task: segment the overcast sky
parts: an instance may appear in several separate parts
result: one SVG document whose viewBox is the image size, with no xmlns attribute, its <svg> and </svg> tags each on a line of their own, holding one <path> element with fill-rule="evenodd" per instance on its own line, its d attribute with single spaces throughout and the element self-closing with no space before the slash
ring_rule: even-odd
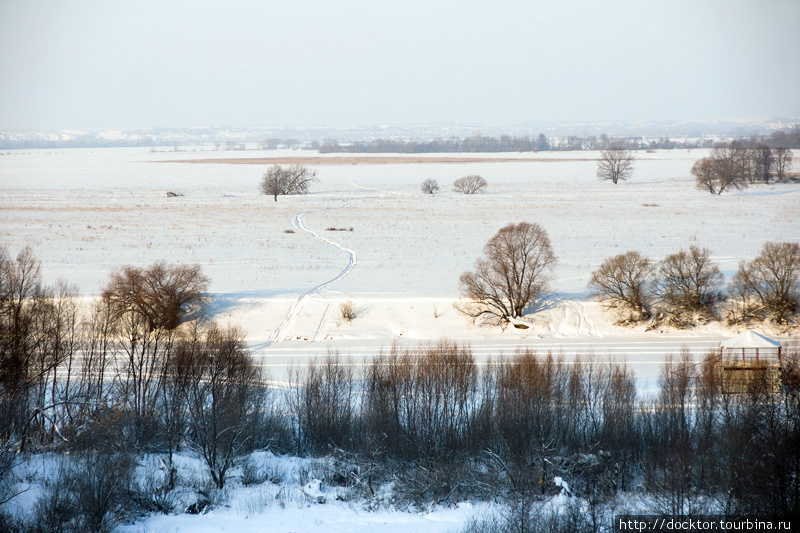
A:
<svg viewBox="0 0 800 533">
<path fill-rule="evenodd" d="M 126 128 L 172 126 L 323 126 L 454 123 L 515 124 L 532 121 L 669 120 L 711 118 L 800 116 L 800 0 L 552 0 L 548 1 L 328 0 L 126 1 L 0 0 L 0 129 Z"/>
</svg>

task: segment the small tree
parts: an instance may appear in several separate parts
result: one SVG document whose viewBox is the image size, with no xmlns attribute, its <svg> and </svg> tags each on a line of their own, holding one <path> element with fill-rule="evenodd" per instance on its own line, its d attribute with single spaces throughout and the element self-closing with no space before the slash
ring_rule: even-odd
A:
<svg viewBox="0 0 800 533">
<path fill-rule="evenodd" d="M 711 262 L 709 249 L 691 246 L 688 251 L 682 250 L 665 258 L 658 267 L 658 276 L 657 289 L 660 296 L 671 310 L 679 314 L 697 312 L 710 314 L 713 304 L 721 298 L 720 288 L 724 278 L 717 266 Z"/>
<path fill-rule="evenodd" d="M 645 319 L 650 316 L 649 307 L 652 298 L 649 291 L 653 276 L 654 268 L 649 260 L 636 251 L 630 251 L 610 258 L 603 262 L 598 270 L 592 273 L 589 286 L 601 302 L 608 307 L 629 311 L 629 320 L 636 321 Z"/>
<path fill-rule="evenodd" d="M 461 274 L 460 281 L 462 295 L 468 301 L 458 306 L 461 311 L 475 318 L 484 315 L 492 315 L 504 320 L 520 317 L 526 307 L 547 289 L 552 269 L 557 261 L 546 232 L 539 224 L 522 222 L 507 225 L 488 241 L 484 248 L 484 258 L 477 260 L 475 270 Z"/>
<path fill-rule="evenodd" d="M 800 244 L 787 242 L 778 243 L 766 242 L 759 256 L 749 263 L 745 262 L 740 263 L 738 271 L 734 277 L 729 288 L 730 292 L 741 297 L 746 310 L 757 312 L 761 311 L 774 317 L 777 322 L 783 322 L 793 313 L 797 311 L 800 300 Z"/>
<path fill-rule="evenodd" d="M 478 175 L 472 174 L 455 180 L 453 184 L 453 190 L 456 192 L 461 192 L 465 194 L 474 194 L 487 186 L 488 184 L 485 179 Z"/>
<path fill-rule="evenodd" d="M 597 170 L 597 177 L 603 180 L 609 180 L 616 184 L 620 181 L 627 180 L 632 175 L 634 162 L 634 157 L 631 151 L 618 146 L 614 146 L 601 152 Z"/>
<path fill-rule="evenodd" d="M 440 186 L 437 180 L 433 179 L 426 179 L 421 185 L 421 189 L 424 194 L 433 194 L 440 190 Z"/>
<path fill-rule="evenodd" d="M 317 174 L 315 170 L 309 169 L 302 165 L 296 164 L 286 168 L 279 165 L 274 165 L 268 169 L 263 176 L 260 186 L 261 192 L 266 195 L 272 195 L 276 203 L 278 195 L 307 194 L 311 183 L 318 182 Z"/>
</svg>

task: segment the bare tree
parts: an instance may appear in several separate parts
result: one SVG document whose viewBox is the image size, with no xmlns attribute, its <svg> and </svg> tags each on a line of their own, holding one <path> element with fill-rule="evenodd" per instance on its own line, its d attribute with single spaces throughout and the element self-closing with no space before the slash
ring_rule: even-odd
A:
<svg viewBox="0 0 800 533">
<path fill-rule="evenodd" d="M 102 295 L 116 317 L 132 311 L 141 316 L 151 330 L 156 328 L 175 329 L 190 311 L 200 312 L 205 301 L 204 293 L 207 289 L 209 281 L 202 273 L 199 265 L 180 265 L 170 266 L 162 261 L 145 268 L 129 266 L 111 273 L 111 278 Z"/>
<path fill-rule="evenodd" d="M 158 401 L 165 382 L 172 352 L 178 336 L 177 329 L 185 317 L 190 307 L 202 308 L 208 280 L 201 272 L 199 266 L 181 265 L 171 267 L 160 261 L 146 268 L 134 267 L 125 267 L 119 271 L 112 272 L 110 282 L 103 291 L 102 298 L 109 309 L 113 332 L 123 357 L 120 380 L 116 381 L 117 393 L 125 406 L 133 413 L 136 439 L 140 447 L 146 446 L 156 434 Z"/>
<path fill-rule="evenodd" d="M 460 278 L 461 292 L 466 301 L 460 304 L 459 309 L 474 318 L 484 315 L 495 316 L 505 321 L 522 316 L 525 308 L 541 295 L 547 289 L 552 270 L 557 261 L 546 232 L 541 226 L 535 223 L 522 222 L 507 225 L 488 241 L 484 248 L 484 258 L 478 260 L 474 271 L 463 273 Z"/>
<path fill-rule="evenodd" d="M 217 488 L 223 488 L 229 471 L 253 434 L 251 426 L 261 412 L 265 392 L 258 369 L 244 345 L 244 336 L 242 331 L 235 328 L 221 328 L 213 325 L 204 332 L 197 332 L 177 347 L 173 367 L 175 374 L 185 380 L 185 385 L 176 389 L 184 392 L 190 426 L 189 437 L 192 447 L 200 453 L 208 466 L 211 477 Z"/>
<path fill-rule="evenodd" d="M 756 312 L 761 311 L 773 316 L 777 322 L 782 322 L 798 309 L 800 301 L 800 244 L 789 242 L 766 242 L 763 247 L 760 255 L 750 262 L 741 262 L 729 288 L 730 292 L 742 298 L 745 309 Z"/>
<path fill-rule="evenodd" d="M 635 251 L 630 251 L 608 259 L 602 263 L 599 269 L 592 273 L 589 286 L 594 292 L 597 298 L 608 307 L 628 311 L 630 320 L 636 321 L 645 319 L 650 316 L 649 308 L 651 300 L 650 289 L 654 271 L 654 267 L 648 259 Z"/>
<path fill-rule="evenodd" d="M 748 173 L 746 152 L 741 144 L 734 142 L 727 145 L 720 146 L 713 149 L 708 157 L 700 159 L 692 166 L 691 173 L 695 177 L 697 189 L 707 190 L 712 194 L 719 194 L 728 189 L 734 188 L 739 189 L 747 187 L 746 177 Z"/>
<path fill-rule="evenodd" d="M 771 177 L 771 173 L 775 163 L 775 157 L 770 147 L 763 143 L 752 147 L 748 150 L 751 161 L 751 182 L 762 181 L 768 184 Z"/>
<path fill-rule="evenodd" d="M 260 186 L 261 192 L 266 195 L 272 195 L 277 203 L 278 195 L 307 194 L 311 184 L 318 181 L 316 170 L 312 170 L 302 165 L 296 164 L 286 168 L 279 165 L 274 165 L 267 170 L 263 176 Z"/>
<path fill-rule="evenodd" d="M 433 179 L 426 179 L 421 185 L 421 189 L 424 194 L 433 194 L 440 190 L 440 186 L 437 180 Z"/>
<path fill-rule="evenodd" d="M 627 180 L 632 175 L 634 163 L 634 157 L 631 151 L 618 146 L 614 146 L 601 152 L 597 170 L 597 177 L 603 180 L 609 180 L 616 184 L 620 181 Z"/>
<path fill-rule="evenodd" d="M 784 147 L 777 147 L 774 152 L 774 164 L 776 172 L 776 179 L 783 182 L 786 178 L 786 173 L 792 168 L 792 150 Z"/>
<path fill-rule="evenodd" d="M 712 306 L 721 298 L 720 288 L 724 278 L 717 266 L 712 263 L 709 249 L 690 246 L 688 251 L 682 250 L 665 258 L 658 267 L 658 280 L 656 285 L 659 295 L 672 310 L 680 314 L 698 312 L 710 314 Z"/>
<path fill-rule="evenodd" d="M 465 194 L 473 194 L 480 191 L 488 185 L 487 181 L 479 175 L 473 174 L 458 179 L 453 182 L 453 190 L 456 192 L 461 192 Z"/>
</svg>

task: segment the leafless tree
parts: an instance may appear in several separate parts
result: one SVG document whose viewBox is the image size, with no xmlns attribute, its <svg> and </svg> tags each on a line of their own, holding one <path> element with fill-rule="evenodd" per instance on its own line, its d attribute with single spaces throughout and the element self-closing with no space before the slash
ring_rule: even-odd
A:
<svg viewBox="0 0 800 533">
<path fill-rule="evenodd" d="M 521 222 L 507 225 L 488 241 L 484 248 L 484 257 L 478 260 L 474 271 L 466 272 L 460 276 L 461 291 L 464 301 L 458 306 L 461 311 L 475 318 L 485 315 L 495 316 L 505 321 L 522 316 L 525 309 L 547 289 L 553 268 L 557 262 L 546 231 L 536 223 Z"/>
<path fill-rule="evenodd" d="M 109 381 L 106 374 L 112 367 L 114 358 L 114 325 L 111 311 L 107 303 L 100 298 L 92 302 L 92 306 L 82 324 L 82 358 L 80 382 L 80 396 L 86 401 L 81 407 L 84 418 L 96 417 L 107 403 L 109 390 Z"/>
<path fill-rule="evenodd" d="M 229 471 L 252 435 L 252 426 L 263 406 L 265 392 L 258 369 L 244 344 L 243 332 L 235 328 L 222 328 L 212 325 L 205 331 L 198 331 L 189 339 L 180 343 L 176 350 L 173 367 L 176 375 L 185 380 L 184 391 L 190 425 L 189 440 L 193 448 L 201 454 L 207 465 L 213 481 L 217 488 L 223 488 Z"/>
<path fill-rule="evenodd" d="M 307 194 L 312 183 L 319 181 L 317 177 L 317 172 L 299 164 L 296 164 L 286 168 L 279 165 L 274 165 L 267 170 L 263 176 L 260 186 L 261 192 L 266 195 L 272 195 L 276 202 L 279 195 Z"/>
<path fill-rule="evenodd" d="M 755 312 L 762 311 L 774 317 L 776 321 L 783 322 L 792 314 L 797 311 L 800 300 L 800 244 L 793 242 L 766 242 L 761 252 L 752 262 L 741 262 L 738 271 L 732 280 L 729 290 L 732 294 L 741 297 L 745 308 Z"/>
<path fill-rule="evenodd" d="M 646 319 L 651 315 L 649 309 L 651 301 L 650 287 L 653 278 L 654 268 L 650 260 L 635 251 L 630 251 L 608 259 L 602 263 L 599 269 L 592 273 L 589 285 L 599 300 L 609 307 L 629 312 L 628 319 L 635 321 Z"/>
<path fill-rule="evenodd" d="M 734 142 L 727 145 L 720 146 L 713 149 L 708 157 L 700 159 L 693 165 L 691 172 L 695 179 L 697 189 L 707 190 L 712 194 L 719 194 L 728 189 L 734 188 L 739 189 L 747 187 L 747 181 L 746 150 L 738 143 Z"/>
<path fill-rule="evenodd" d="M 55 299 L 55 290 L 42 284 L 40 262 L 29 247 L 24 247 L 12 261 L 4 247 L 0 249 L 0 398 L 3 407 L 0 411 L 0 448 L 23 451 L 28 434 L 35 428 L 43 441 L 49 430 L 55 431 L 53 417 L 44 413 L 55 404 L 54 398 L 61 391 L 48 388 L 48 384 L 55 384 L 56 370 L 66 357 L 72 358 L 76 345 L 68 340 L 75 340 L 75 314 L 69 315 L 74 306 L 60 308 Z"/>
<path fill-rule="evenodd" d="M 143 319 L 149 329 L 175 329 L 190 311 L 200 312 L 205 301 L 204 293 L 207 289 L 209 280 L 202 272 L 199 265 L 177 265 L 171 266 L 162 261 L 145 268 L 130 266 L 112 272 L 110 280 L 102 293 L 103 299 L 107 302 L 114 316 L 118 317 L 127 313 L 135 313 Z"/>
<path fill-rule="evenodd" d="M 485 188 L 488 184 L 486 180 L 480 176 L 475 174 L 473 174 L 458 179 L 453 182 L 453 191 L 468 194 L 473 194 Z"/>
<path fill-rule="evenodd" d="M 710 315 L 712 306 L 721 299 L 720 288 L 724 278 L 719 269 L 711 260 L 709 249 L 690 246 L 689 251 L 683 250 L 668 256 L 658 265 L 658 280 L 656 284 L 658 294 L 672 311 L 680 314 L 700 312 Z"/>
<path fill-rule="evenodd" d="M 614 146 L 601 152 L 597 170 L 597 177 L 602 180 L 609 180 L 616 184 L 620 181 L 627 180 L 632 175 L 634 163 L 634 158 L 633 153 L 629 150 L 618 146 Z"/>
<path fill-rule="evenodd" d="M 775 162 L 775 157 L 773 152 L 769 146 L 762 143 L 751 147 L 748 151 L 751 162 L 751 183 L 758 181 L 762 181 L 768 183 L 772 176 L 772 172 Z"/>
<path fill-rule="evenodd" d="M 111 279 L 101 295 L 109 310 L 115 339 L 123 360 L 121 367 L 121 379 L 115 382 L 117 396 L 124 406 L 132 412 L 136 441 L 140 447 L 147 446 L 157 433 L 157 410 L 174 346 L 178 336 L 177 330 L 190 306 L 201 309 L 208 280 L 201 272 L 198 265 L 185 265 L 171 266 L 159 261 L 147 268 L 127 267 L 111 273 Z"/>
<path fill-rule="evenodd" d="M 776 174 L 776 179 L 783 182 L 786 178 L 786 173 L 792 168 L 792 150 L 784 147 L 777 147 L 774 152 L 774 158 Z"/>
<path fill-rule="evenodd" d="M 424 194 L 434 194 L 440 190 L 440 186 L 437 180 L 433 179 L 426 179 L 421 185 L 421 189 Z"/>
</svg>

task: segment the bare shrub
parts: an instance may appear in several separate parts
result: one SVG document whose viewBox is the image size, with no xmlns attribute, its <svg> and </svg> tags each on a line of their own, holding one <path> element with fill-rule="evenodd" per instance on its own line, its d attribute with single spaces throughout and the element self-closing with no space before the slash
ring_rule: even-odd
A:
<svg viewBox="0 0 800 533">
<path fill-rule="evenodd" d="M 634 157 L 631 151 L 618 146 L 614 146 L 601 152 L 597 170 L 597 177 L 602 180 L 609 180 L 616 184 L 620 181 L 625 181 L 632 175 L 634 163 Z"/>
<path fill-rule="evenodd" d="M 535 223 L 522 222 L 507 225 L 488 241 L 484 248 L 484 258 L 478 260 L 474 271 L 463 273 L 460 278 L 461 293 L 465 300 L 458 305 L 459 310 L 474 318 L 484 315 L 495 316 L 505 321 L 522 316 L 525 309 L 547 289 L 553 268 L 557 261 L 546 232 L 541 226 Z"/>
<path fill-rule="evenodd" d="M 276 202 L 279 195 L 307 194 L 312 183 L 319 182 L 316 171 L 299 164 L 294 164 L 287 168 L 278 165 L 274 165 L 267 170 L 263 176 L 259 187 L 262 193 L 266 195 L 272 195 Z"/>
<path fill-rule="evenodd" d="M 470 348 L 443 341 L 434 346 L 404 350 L 395 344 L 389 353 L 376 357 L 370 365 L 366 379 L 365 418 L 371 447 L 386 449 L 393 456 L 404 458 L 421 458 L 442 459 L 466 448 L 477 413 L 480 408 L 477 398 L 478 372 Z"/>
<path fill-rule="evenodd" d="M 128 454 L 99 452 L 84 454 L 75 464 L 68 467 L 65 473 L 66 479 L 65 483 L 73 498 L 78 526 L 77 531 L 104 533 L 112 531 L 125 518 L 129 510 L 128 499 L 130 493 L 133 470 L 135 463 Z"/>
<path fill-rule="evenodd" d="M 562 438 L 569 436 L 562 425 L 568 418 L 566 414 L 568 407 L 566 402 L 568 378 L 567 367 L 550 356 L 539 359 L 533 351 L 518 352 L 511 360 L 502 359 L 492 366 L 496 390 L 494 421 L 504 449 L 515 461 L 527 464 L 539 464 L 545 455 L 552 454 L 565 443 Z"/>
<path fill-rule="evenodd" d="M 440 190 L 440 186 L 437 180 L 433 179 L 426 179 L 421 185 L 421 191 L 425 194 L 434 194 Z"/>
<path fill-rule="evenodd" d="M 42 493 L 33 508 L 33 526 L 31 530 L 36 533 L 65 532 L 78 531 L 79 527 L 77 510 L 77 504 L 74 494 L 74 472 L 68 470 L 68 467 L 63 460 L 58 466 L 58 470 L 52 478 L 44 480 Z"/>
<path fill-rule="evenodd" d="M 355 305 L 350 299 L 340 304 L 340 312 L 343 319 L 349 322 L 355 319 L 357 315 Z"/>
<path fill-rule="evenodd" d="M 453 190 L 456 192 L 460 192 L 466 194 L 473 194 L 483 189 L 488 186 L 487 181 L 479 175 L 473 174 L 458 179 L 453 182 Z"/>
<path fill-rule="evenodd" d="M 711 260 L 711 254 L 708 249 L 690 245 L 689 251 L 683 250 L 668 256 L 659 264 L 656 290 L 670 312 L 682 320 L 689 320 L 691 314 L 699 314 L 708 318 L 713 317 L 713 305 L 723 297 L 720 290 L 724 278 L 718 267 Z"/>
<path fill-rule="evenodd" d="M 630 251 L 608 259 L 602 263 L 598 270 L 592 273 L 589 285 L 597 298 L 607 307 L 617 309 L 621 314 L 625 313 L 628 320 L 635 321 L 644 320 L 650 316 L 649 308 L 651 301 L 650 287 L 655 269 L 649 260 L 636 251 Z"/>
<path fill-rule="evenodd" d="M 753 315 L 769 316 L 779 323 L 784 322 L 797 311 L 800 297 L 800 244 L 789 242 L 766 242 L 761 252 L 752 262 L 741 262 L 738 271 L 731 281 L 728 292 L 741 298 L 744 312 Z"/>
<path fill-rule="evenodd" d="M 350 444 L 353 437 L 353 422 L 355 414 L 354 395 L 354 371 L 347 361 L 343 361 L 336 352 L 330 352 L 321 361 L 313 360 L 308 364 L 304 375 L 294 375 L 294 387 L 289 393 L 288 401 L 298 420 L 301 446 L 313 452 L 325 452 L 331 447 L 344 447 Z"/>
</svg>

